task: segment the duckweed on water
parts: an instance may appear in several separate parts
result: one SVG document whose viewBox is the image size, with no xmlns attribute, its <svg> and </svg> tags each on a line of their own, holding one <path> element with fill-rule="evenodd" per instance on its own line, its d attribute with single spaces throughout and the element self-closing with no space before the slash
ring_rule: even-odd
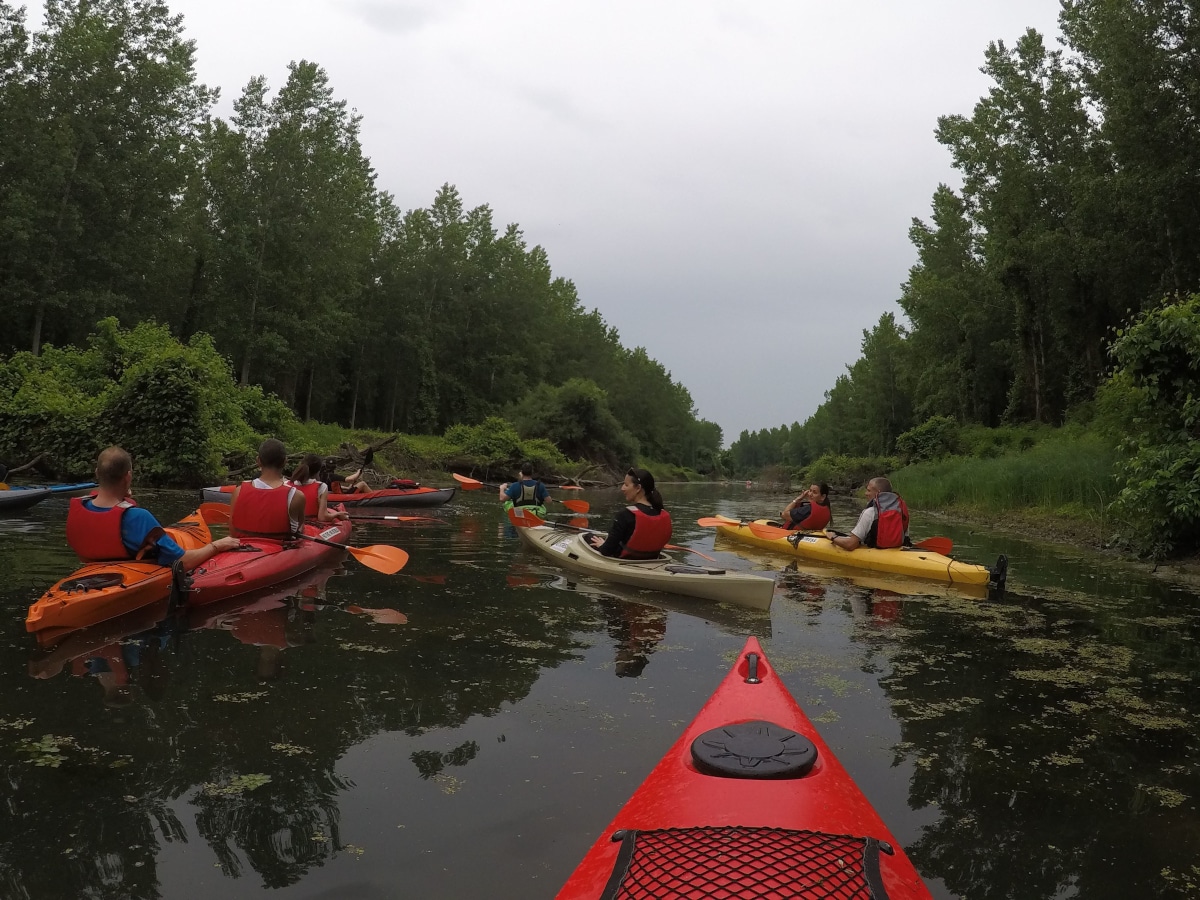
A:
<svg viewBox="0 0 1200 900">
<path fill-rule="evenodd" d="M 395 652 L 393 648 L 388 648 L 348 642 L 339 642 L 338 647 L 343 650 L 371 653 L 384 654 Z"/>
<path fill-rule="evenodd" d="M 203 794 L 212 797 L 236 797 L 271 782 L 271 776 L 259 773 L 236 776 L 224 785 L 213 783 L 204 783 L 200 789 Z"/>
<path fill-rule="evenodd" d="M 267 696 L 269 692 L 263 691 L 255 692 L 244 692 L 233 694 L 218 694 L 214 696 L 214 700 L 221 702 L 240 703 L 244 703 Z"/>
<path fill-rule="evenodd" d="M 1154 798 L 1164 807 L 1173 808 L 1180 806 L 1188 799 L 1187 795 L 1181 792 L 1171 789 L 1158 786 L 1139 784 L 1138 789 L 1143 791 Z"/>
<path fill-rule="evenodd" d="M 271 744 L 271 749 L 289 756 L 296 756 L 304 754 L 312 754 L 314 751 L 308 748 L 288 743 L 280 742 Z"/>
</svg>

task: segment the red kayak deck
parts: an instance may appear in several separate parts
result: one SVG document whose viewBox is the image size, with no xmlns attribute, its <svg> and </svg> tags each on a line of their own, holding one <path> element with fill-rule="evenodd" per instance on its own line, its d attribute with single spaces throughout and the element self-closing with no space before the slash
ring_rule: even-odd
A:
<svg viewBox="0 0 1200 900">
<path fill-rule="evenodd" d="M 305 539 L 281 540 L 262 538 L 242 538 L 242 549 L 221 552 L 191 573 L 191 586 L 187 599 L 188 605 L 202 605 L 239 596 L 246 593 L 271 587 L 281 582 L 303 574 L 319 566 L 331 564 L 341 558 L 352 529 L 352 522 L 341 520 L 324 528 L 306 524 L 304 533 L 339 545 L 334 547 Z"/>
<path fill-rule="evenodd" d="M 52 587 L 30 607 L 26 620 L 27 632 L 46 632 L 50 630 L 59 635 L 71 630 L 91 626 L 151 604 L 167 596 L 170 590 L 172 569 L 154 563 L 129 560 L 86 564 Z M 211 539 L 209 528 L 197 512 L 165 530 L 185 551 L 205 546 Z"/>
<path fill-rule="evenodd" d="M 843 900 L 928 900 L 931 896 L 905 852 L 780 681 L 755 638 L 751 636 L 733 668 L 693 722 L 620 811 L 558 894 L 558 898 L 774 898 L 839 898 Z"/>
</svg>

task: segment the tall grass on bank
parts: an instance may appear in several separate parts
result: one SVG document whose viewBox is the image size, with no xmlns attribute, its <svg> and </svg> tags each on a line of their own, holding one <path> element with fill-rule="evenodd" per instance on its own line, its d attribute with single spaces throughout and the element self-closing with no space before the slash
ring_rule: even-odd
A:
<svg viewBox="0 0 1200 900">
<path fill-rule="evenodd" d="M 1003 512 L 1029 508 L 1076 516 L 1094 514 L 1101 516 L 1117 491 L 1115 473 L 1117 454 L 1109 442 L 1095 435 L 1076 432 L 1044 440 L 1024 452 L 1012 452 L 990 458 L 954 457 L 910 465 L 894 472 L 892 482 L 910 506 L 931 509 L 961 508 L 989 512 Z"/>
</svg>

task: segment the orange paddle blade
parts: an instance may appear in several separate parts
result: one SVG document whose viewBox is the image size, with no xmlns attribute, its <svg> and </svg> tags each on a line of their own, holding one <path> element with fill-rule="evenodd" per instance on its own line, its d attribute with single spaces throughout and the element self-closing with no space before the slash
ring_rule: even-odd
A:
<svg viewBox="0 0 1200 900">
<path fill-rule="evenodd" d="M 943 537 L 932 537 L 914 543 L 914 547 L 930 551 L 942 555 L 949 556 L 953 550 L 953 540 Z"/>
<path fill-rule="evenodd" d="M 703 527 L 716 527 L 726 525 L 740 526 L 742 523 L 738 520 L 722 516 L 713 516 L 711 517 L 703 517 L 697 520 L 697 524 Z"/>
<path fill-rule="evenodd" d="M 579 500 L 559 500 L 551 498 L 573 512 L 584 514 L 590 512 L 590 504 L 585 501 Z"/>
<path fill-rule="evenodd" d="M 399 572 L 407 563 L 410 555 L 402 549 L 386 545 L 371 545 L 366 547 L 349 547 L 345 548 L 355 559 L 372 569 L 390 575 Z"/>
<path fill-rule="evenodd" d="M 356 614 L 365 614 L 371 617 L 376 623 L 402 625 L 408 623 L 408 617 L 397 610 L 386 608 L 365 608 L 353 605 L 345 607 L 348 612 Z"/>
<path fill-rule="evenodd" d="M 484 487 L 484 483 L 480 481 L 463 476 L 457 473 L 453 473 L 452 477 L 462 485 L 464 490 L 475 490 Z"/>
<path fill-rule="evenodd" d="M 783 528 L 756 523 L 749 523 L 748 526 L 752 534 L 760 538 L 767 539 L 775 539 L 786 538 L 796 533 Z"/>
<path fill-rule="evenodd" d="M 225 503 L 205 502 L 198 507 L 198 512 L 205 522 L 209 524 L 227 524 L 231 518 L 231 506 Z"/>
<path fill-rule="evenodd" d="M 508 518 L 513 525 L 521 528 L 534 527 L 546 524 L 545 520 L 535 515 L 527 509 L 521 508 L 512 508 L 507 511 Z"/>
</svg>

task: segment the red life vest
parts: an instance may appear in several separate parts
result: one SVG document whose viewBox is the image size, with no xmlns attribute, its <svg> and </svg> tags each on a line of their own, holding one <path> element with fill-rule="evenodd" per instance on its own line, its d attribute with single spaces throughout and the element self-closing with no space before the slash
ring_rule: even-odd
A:
<svg viewBox="0 0 1200 900">
<path fill-rule="evenodd" d="M 867 545 L 880 549 L 897 548 L 903 546 L 909 525 L 909 514 L 905 503 L 897 494 L 886 492 L 881 494 L 870 503 L 877 511 L 875 521 L 872 525 Z"/>
<path fill-rule="evenodd" d="M 672 522 L 669 512 L 664 508 L 655 515 L 648 514 L 638 505 L 632 505 L 626 508 L 634 515 L 635 523 L 634 531 L 623 547 L 622 558 L 641 559 L 651 559 L 657 557 L 665 545 L 669 542 L 672 535 Z"/>
<path fill-rule="evenodd" d="M 263 489 L 254 487 L 253 482 L 243 482 L 232 509 L 231 530 L 248 536 L 289 537 L 293 531 L 289 513 L 289 501 L 291 485 L 285 483 L 277 488 Z"/>
<path fill-rule="evenodd" d="M 816 530 L 825 528 L 831 522 L 831 511 L 829 506 L 814 503 L 810 503 L 810 511 L 808 516 L 799 522 L 789 523 L 787 527 L 791 530 Z"/>
<path fill-rule="evenodd" d="M 85 501 L 93 498 L 71 498 L 66 524 L 66 536 L 69 544 L 83 562 L 96 562 L 133 559 L 135 555 L 126 548 L 121 537 L 121 523 L 125 510 L 137 504 L 131 499 L 127 499 L 108 509 L 94 511 L 85 506 Z"/>
<path fill-rule="evenodd" d="M 318 515 L 319 507 L 319 498 L 321 483 L 316 481 L 305 484 L 291 482 L 292 486 L 302 493 L 305 498 L 305 517 L 314 517 Z"/>
</svg>

